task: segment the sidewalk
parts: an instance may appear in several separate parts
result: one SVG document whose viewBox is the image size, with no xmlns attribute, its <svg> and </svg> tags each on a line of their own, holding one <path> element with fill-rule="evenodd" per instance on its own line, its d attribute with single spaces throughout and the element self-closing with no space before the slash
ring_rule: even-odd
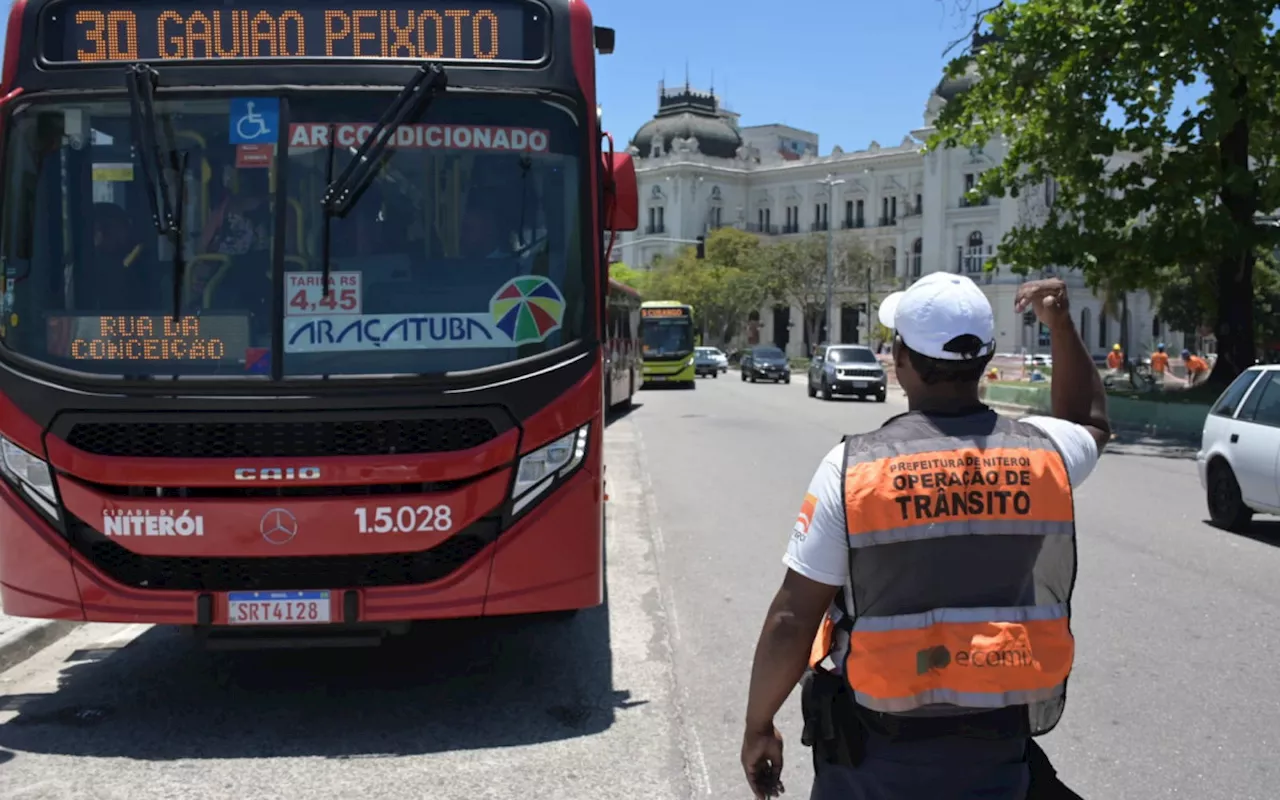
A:
<svg viewBox="0 0 1280 800">
<path fill-rule="evenodd" d="M 0 604 L 0 674 L 67 635 L 78 626 L 80 622 L 9 617 L 3 613 L 3 606 Z"/>
</svg>

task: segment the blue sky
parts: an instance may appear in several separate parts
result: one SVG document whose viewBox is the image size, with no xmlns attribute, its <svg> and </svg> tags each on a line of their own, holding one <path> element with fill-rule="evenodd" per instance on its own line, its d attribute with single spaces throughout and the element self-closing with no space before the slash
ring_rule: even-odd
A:
<svg viewBox="0 0 1280 800">
<path fill-rule="evenodd" d="M 658 82 L 665 76 L 668 86 L 684 83 L 686 59 L 693 86 L 706 90 L 714 71 L 716 89 L 745 125 L 780 123 L 819 133 L 822 154 L 838 144 L 847 151 L 865 148 L 873 138 L 885 146 L 896 145 L 911 130 L 921 126 L 924 106 L 944 67 L 943 49 L 961 35 L 965 21 L 955 12 L 953 0 L 809 0 L 794 7 L 775 0 L 588 0 L 597 24 L 617 29 L 616 53 L 598 58 L 599 91 L 606 126 L 620 149 L 656 109 Z"/>
</svg>

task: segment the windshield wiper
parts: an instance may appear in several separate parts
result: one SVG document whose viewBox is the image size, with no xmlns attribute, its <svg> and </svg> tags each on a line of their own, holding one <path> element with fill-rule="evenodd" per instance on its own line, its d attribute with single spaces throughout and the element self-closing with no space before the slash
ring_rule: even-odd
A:
<svg viewBox="0 0 1280 800">
<path fill-rule="evenodd" d="M 344 217 L 367 190 L 382 163 L 391 139 L 402 124 L 414 122 L 430 105 L 437 95 L 444 92 L 447 86 L 447 75 L 438 64 L 429 63 L 420 66 L 418 73 L 409 81 L 372 129 L 337 178 L 332 180 L 332 166 L 335 149 L 334 136 L 335 130 L 331 127 L 328 145 L 329 161 L 326 178 L 329 182 L 322 198 L 323 215 L 322 226 L 322 295 L 328 297 L 330 270 L 329 247 L 330 225 L 332 217 Z"/>
<path fill-rule="evenodd" d="M 148 65 L 139 63 L 126 68 L 126 85 L 129 95 L 131 110 L 133 144 L 137 152 L 145 183 L 145 193 L 152 213 L 153 223 L 157 233 L 170 239 L 174 249 L 173 317 L 176 323 L 181 311 L 181 298 L 185 267 L 183 228 L 184 181 L 187 171 L 188 155 L 185 151 L 179 154 L 170 134 L 167 151 L 167 166 L 177 174 L 179 183 L 175 198 L 171 197 L 170 188 L 164 172 L 166 165 L 161 153 L 157 133 L 159 127 L 155 112 L 155 91 L 158 84 L 158 72 Z"/>
</svg>

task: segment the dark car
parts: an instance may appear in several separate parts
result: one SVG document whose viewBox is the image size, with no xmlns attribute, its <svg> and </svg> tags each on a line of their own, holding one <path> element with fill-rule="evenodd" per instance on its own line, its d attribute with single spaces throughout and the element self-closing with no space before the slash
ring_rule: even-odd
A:
<svg viewBox="0 0 1280 800">
<path fill-rule="evenodd" d="M 878 402 L 885 402 L 887 389 L 886 375 L 875 353 L 868 347 L 856 345 L 831 345 L 818 347 L 808 371 L 808 393 L 810 397 L 820 396 L 825 400 L 830 400 L 837 394 L 856 395 L 863 399 L 874 396 Z"/>
<path fill-rule="evenodd" d="M 762 346 L 753 348 L 745 353 L 741 360 L 741 380 L 755 382 L 761 380 L 789 383 L 791 375 L 789 362 L 785 354 L 780 348 L 773 346 Z"/>
</svg>

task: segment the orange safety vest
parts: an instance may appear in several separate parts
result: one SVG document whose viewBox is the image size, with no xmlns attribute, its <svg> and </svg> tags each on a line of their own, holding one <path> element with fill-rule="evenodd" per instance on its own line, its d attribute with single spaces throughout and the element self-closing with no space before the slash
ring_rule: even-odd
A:
<svg viewBox="0 0 1280 800">
<path fill-rule="evenodd" d="M 872 711 L 913 716 L 950 716 L 1025 705 L 1032 736 L 1050 731 L 1061 715 L 1075 648 L 1069 622 L 1075 571 L 1074 501 L 1066 466 L 1051 439 L 1036 427 L 989 412 L 951 418 L 913 412 L 893 418 L 877 431 L 845 438 L 844 494 L 850 581 L 824 620 L 812 648 L 810 666 L 820 670 L 829 657 L 833 672 L 843 673 L 858 705 Z"/>
</svg>

